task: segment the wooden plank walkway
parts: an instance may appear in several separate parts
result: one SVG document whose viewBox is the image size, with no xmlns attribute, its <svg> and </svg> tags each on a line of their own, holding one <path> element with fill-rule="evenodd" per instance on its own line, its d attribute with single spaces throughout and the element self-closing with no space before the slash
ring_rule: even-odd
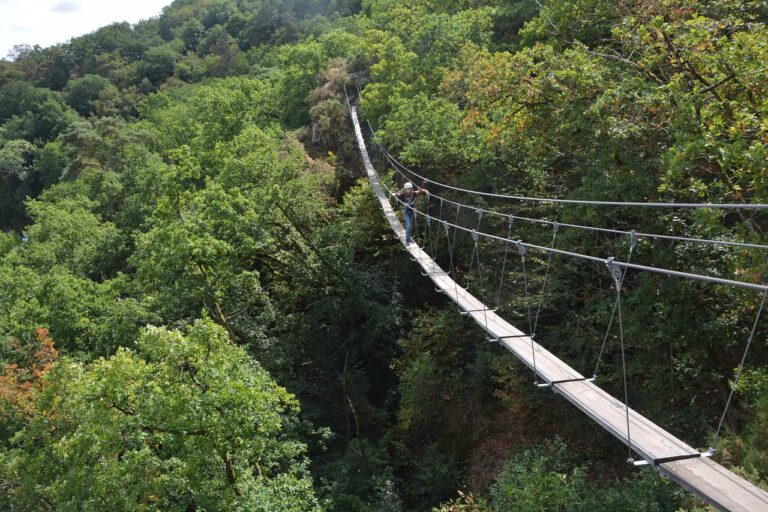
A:
<svg viewBox="0 0 768 512">
<path fill-rule="evenodd" d="M 458 304 L 464 314 L 468 315 L 493 338 L 498 338 L 500 343 L 533 370 L 535 353 L 535 373 L 547 383 L 566 380 L 571 382 L 554 383 L 552 388 L 621 441 L 627 445 L 627 422 L 625 404 L 611 396 L 529 337 L 497 315 L 479 300 L 458 284 L 416 244 L 412 243 L 405 248 L 441 291 Z M 656 469 L 717 508 L 728 511 L 751 512 L 768 511 L 768 494 L 705 456 L 682 460 L 658 463 Z M 635 411 L 629 409 L 631 448 L 650 464 L 661 459 L 698 454 L 698 450 L 688 445 Z M 355 107 L 351 107 L 351 114 L 358 145 L 369 180 L 387 219 L 401 243 L 405 246 L 405 231 L 390 203 L 370 162 Z"/>
</svg>

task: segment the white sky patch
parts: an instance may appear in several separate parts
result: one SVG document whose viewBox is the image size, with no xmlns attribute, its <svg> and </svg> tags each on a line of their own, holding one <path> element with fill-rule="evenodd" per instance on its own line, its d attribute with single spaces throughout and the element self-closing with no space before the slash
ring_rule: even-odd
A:
<svg viewBox="0 0 768 512">
<path fill-rule="evenodd" d="M 51 12 L 59 13 L 76 12 L 81 10 L 79 3 L 68 1 L 64 1 L 56 4 L 51 8 Z"/>
<path fill-rule="evenodd" d="M 88 33 L 111 23 L 126 21 L 132 23 L 159 15 L 163 7 L 170 4 L 172 0 L 132 0 L 128 2 L 101 0 L 0 0 L 0 58 L 5 58 L 14 46 L 20 44 L 38 45 L 46 47 L 65 42 L 74 37 Z"/>
</svg>

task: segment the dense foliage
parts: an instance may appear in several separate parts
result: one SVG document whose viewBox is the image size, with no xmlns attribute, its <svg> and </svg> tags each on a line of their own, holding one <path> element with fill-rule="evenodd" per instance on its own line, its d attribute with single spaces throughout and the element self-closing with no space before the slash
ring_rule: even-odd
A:
<svg viewBox="0 0 768 512">
<path fill-rule="evenodd" d="M 361 111 L 391 152 L 431 179 L 492 192 L 585 199 L 706 202 L 768 202 L 768 10 L 762 1 L 469 0 L 175 0 L 158 17 L 135 24 L 114 24 L 52 48 L 20 47 L 0 67 L 0 503 L 10 510 L 320 510 L 390 512 L 405 510 L 698 510 L 701 504 L 663 479 L 626 468 L 624 448 L 561 400 L 530 385 L 531 374 L 452 308 L 399 252 L 363 177 L 346 110 L 345 92 L 361 87 Z M 695 446 L 709 446 L 759 304 L 755 293 L 631 272 L 622 291 L 631 405 Z M 606 269 L 557 256 L 549 272 L 537 340 L 586 374 L 594 368 L 614 302 Z M 695 211 L 514 204 L 488 200 L 475 205 L 533 217 L 643 232 L 764 243 L 768 219 L 763 212 Z M 718 448 L 718 460 L 762 486 L 768 479 L 768 358 L 763 317 Z M 642 264 L 761 282 L 768 262 L 764 251 L 642 239 L 631 256 Z M 500 244 L 482 243 L 485 276 L 499 287 L 494 300 L 506 318 L 523 326 L 539 298 L 522 292 L 541 289 L 546 259 L 531 257 L 526 275 Z M 626 257 L 629 238 L 560 229 L 557 246 L 593 255 Z M 547 246 L 554 236 L 539 224 L 479 218 L 467 210 L 458 221 Z M 610 335 L 600 371 L 600 385 L 621 397 L 620 347 Z M 470 279 L 470 237 L 458 237 L 454 256 L 460 281 Z"/>
</svg>

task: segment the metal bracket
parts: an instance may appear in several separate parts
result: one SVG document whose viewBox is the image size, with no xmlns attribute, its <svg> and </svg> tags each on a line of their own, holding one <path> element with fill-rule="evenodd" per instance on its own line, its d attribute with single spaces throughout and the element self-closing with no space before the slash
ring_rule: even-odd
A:
<svg viewBox="0 0 768 512">
<path fill-rule="evenodd" d="M 470 314 L 472 313 L 488 311 L 489 312 L 496 312 L 497 308 L 492 309 L 488 308 L 483 308 L 479 309 L 475 309 L 465 310 L 460 311 L 460 314 L 465 316 Z"/>
<path fill-rule="evenodd" d="M 553 385 L 560 384 L 571 382 L 579 382 L 583 381 L 588 382 L 593 382 L 596 377 L 594 376 L 592 377 L 584 377 L 580 378 L 566 379 L 551 381 L 544 383 L 537 384 L 537 387 L 541 388 L 552 387 L 554 391 Z"/>
<path fill-rule="evenodd" d="M 520 338 L 529 337 L 533 339 L 535 335 L 534 334 L 528 335 L 530 334 L 520 334 L 518 335 L 512 335 L 502 336 L 498 338 L 499 340 L 510 339 Z"/>
<path fill-rule="evenodd" d="M 640 460 L 628 459 L 628 462 L 637 467 L 642 466 L 659 466 L 660 464 L 705 457 L 712 457 L 716 451 L 711 448 L 706 451 L 693 454 L 686 454 L 659 458 L 650 460 Z"/>
<path fill-rule="evenodd" d="M 611 276 L 613 278 L 617 292 L 619 292 L 621 287 L 622 279 L 622 271 L 620 266 L 614 262 L 614 257 L 609 257 L 605 262 L 606 266 L 607 266 Z"/>
<path fill-rule="evenodd" d="M 488 342 L 497 343 L 501 345 L 503 345 L 502 341 L 506 339 L 517 339 L 529 337 L 529 335 L 525 334 L 521 334 L 519 335 L 511 335 L 496 337 L 490 337 L 488 338 Z"/>
</svg>

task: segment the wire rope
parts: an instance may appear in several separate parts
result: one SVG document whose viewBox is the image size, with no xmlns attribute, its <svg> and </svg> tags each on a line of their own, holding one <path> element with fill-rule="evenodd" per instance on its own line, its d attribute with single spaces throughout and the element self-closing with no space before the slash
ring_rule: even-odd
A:
<svg viewBox="0 0 768 512">
<path fill-rule="evenodd" d="M 427 183 L 431 183 L 443 188 L 473 195 L 511 200 L 543 203 L 598 206 L 642 207 L 661 208 L 699 208 L 722 209 L 768 209 L 768 204 L 756 203 L 691 203 L 657 202 L 619 201 L 584 200 L 556 198 L 547 198 L 528 196 L 500 194 L 457 187 L 432 180 L 410 169 L 404 165 L 384 149 L 385 154 L 399 165 L 402 169 Z"/>
<path fill-rule="evenodd" d="M 648 266 L 627 262 L 615 261 L 615 264 L 627 268 L 694 280 L 706 282 L 711 284 L 728 285 L 762 291 L 768 290 L 768 285 L 759 284 L 718 277 L 679 271 L 656 267 Z M 512 240 L 488 233 L 478 232 L 479 236 L 503 242 L 507 242 L 521 244 L 528 248 L 540 251 L 563 255 L 588 261 L 599 263 L 604 263 L 607 259 L 570 251 L 543 246 L 521 241 Z M 454 240 L 456 230 L 471 232 L 471 228 L 467 228 L 456 224 L 451 224 L 454 229 Z M 424 216 L 424 212 L 416 209 L 416 214 Z"/>
<path fill-rule="evenodd" d="M 497 306 L 500 306 L 501 300 L 501 294 L 504 276 L 506 271 L 506 266 L 510 243 L 505 243 L 503 262 L 500 275 L 498 290 L 497 294 L 496 301 Z M 510 216 L 509 218 L 508 227 L 507 239 L 511 239 L 514 218 Z"/>
<path fill-rule="evenodd" d="M 595 232 L 599 232 L 620 235 L 629 235 L 633 233 L 639 238 L 643 238 L 715 245 L 753 249 L 768 250 L 768 245 L 744 242 L 738 242 L 726 240 L 705 239 L 699 238 L 660 234 L 621 230 L 609 228 L 603 228 L 563 222 L 513 215 L 506 213 L 487 209 L 454 201 L 437 194 L 433 194 L 435 198 L 442 199 L 450 204 L 459 204 L 465 208 L 476 209 L 481 211 L 485 214 L 503 217 L 512 217 L 516 220 L 538 224 L 547 225 L 552 225 L 557 224 L 562 227 Z M 398 169 L 385 151 L 379 144 L 381 152 L 395 171 L 406 179 L 409 179 L 403 172 Z"/>
<path fill-rule="evenodd" d="M 550 251 L 548 254 L 547 263 L 538 305 L 532 333 L 535 335 L 544 299 L 545 291 L 550 271 L 552 259 L 554 253 Z M 554 248 L 555 243 L 558 231 L 558 226 L 556 223 L 553 227 L 553 234 L 550 249 Z"/>
<path fill-rule="evenodd" d="M 621 301 L 621 291 L 625 274 L 619 267 L 614 264 L 612 259 L 609 259 L 606 264 L 615 283 L 617 295 L 617 313 L 619 328 L 619 335 L 621 351 L 621 355 L 623 378 L 624 397 L 627 433 L 628 461 L 633 463 L 631 440 L 630 420 L 629 416 L 628 393 L 624 336 L 623 319 Z"/>
<path fill-rule="evenodd" d="M 529 335 L 532 357 L 532 361 L 535 378 L 537 382 L 538 376 L 536 365 L 536 358 L 534 340 L 535 335 L 533 332 L 533 324 L 529 290 L 526 263 L 526 258 L 527 250 L 525 245 L 517 243 L 518 252 L 521 258 L 526 305 L 529 328 Z"/>
<path fill-rule="evenodd" d="M 601 348 L 592 377 L 597 378 L 598 371 L 606 346 L 617 308 L 618 304 L 618 295 L 617 299 L 614 303 L 613 307 Z M 632 237 L 630 243 L 629 254 L 628 252 L 627 262 L 630 262 L 632 257 L 635 246 L 637 241 L 636 237 Z M 621 280 L 624 281 L 628 268 L 624 267 Z"/>
<path fill-rule="evenodd" d="M 722 428 L 725 417 L 731 404 L 734 393 L 737 387 L 743 370 L 744 364 L 758 326 L 760 317 L 763 311 L 768 293 L 766 290 L 763 294 L 746 346 L 739 365 L 723 412 L 719 421 L 718 425 L 712 444 L 712 449 L 715 448 Z"/>
</svg>

